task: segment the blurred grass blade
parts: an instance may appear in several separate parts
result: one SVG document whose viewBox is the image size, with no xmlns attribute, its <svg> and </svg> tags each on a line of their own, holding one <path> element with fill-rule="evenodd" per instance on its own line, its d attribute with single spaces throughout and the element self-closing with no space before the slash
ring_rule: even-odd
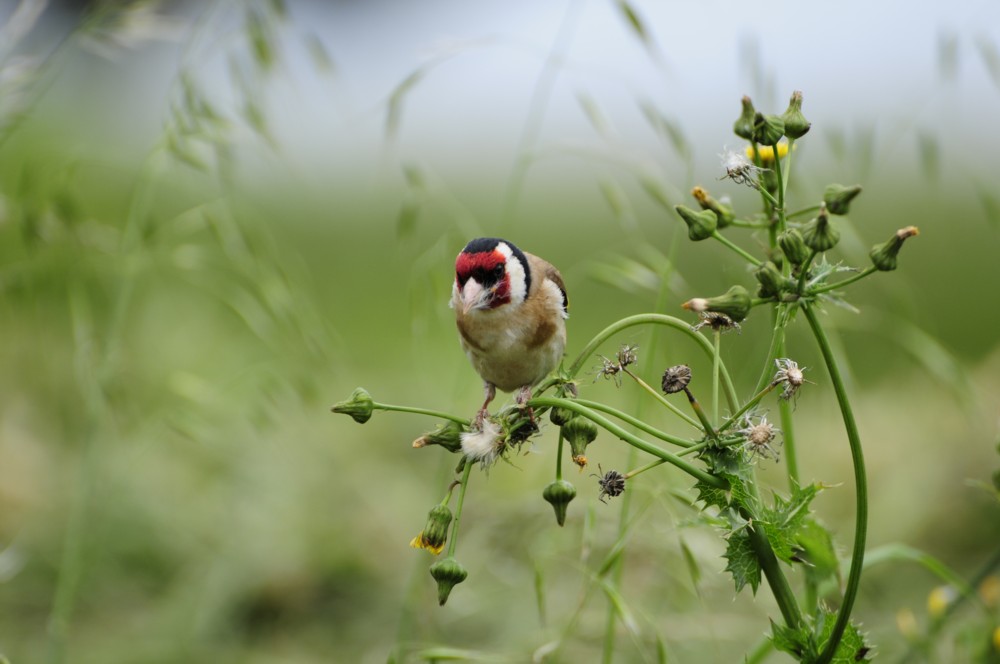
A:
<svg viewBox="0 0 1000 664">
<path fill-rule="evenodd" d="M 305 39 L 305 44 L 311 60 L 315 68 L 320 72 L 332 74 L 336 74 L 337 68 L 334 61 L 322 40 L 316 34 L 310 34 Z"/>
<path fill-rule="evenodd" d="M 602 194 L 614 214 L 616 220 L 625 228 L 633 229 L 637 227 L 637 219 L 627 195 L 624 190 L 617 181 L 609 178 L 600 179 L 599 186 Z"/>
<path fill-rule="evenodd" d="M 411 72 L 406 78 L 395 87 L 389 97 L 385 127 L 386 136 L 390 139 L 394 139 L 398 133 L 402 118 L 403 106 L 406 96 L 424 77 L 432 65 L 424 65 Z"/>
<path fill-rule="evenodd" d="M 979 35 L 976 40 L 976 48 L 988 72 L 995 87 L 1000 88 L 1000 54 L 995 43 L 990 38 L 985 35 Z"/>
<path fill-rule="evenodd" d="M 953 82 L 956 78 L 959 62 L 959 39 L 957 34 L 948 30 L 941 30 L 938 35 L 937 46 L 937 55 L 938 73 L 942 80 L 948 82 Z"/>
<path fill-rule="evenodd" d="M 544 573 L 541 567 L 536 564 L 534 571 L 534 588 L 538 613 L 541 627 L 544 629 L 547 624 L 546 608 L 545 587 Z"/>
<path fill-rule="evenodd" d="M 925 177 L 930 180 L 938 180 L 940 173 L 940 158 L 941 152 L 939 143 L 937 139 L 933 134 L 926 132 L 919 132 L 917 136 L 918 150 L 919 157 L 922 170 Z"/>
<path fill-rule="evenodd" d="M 977 183 L 976 188 L 977 194 L 986 216 L 988 222 L 992 224 L 995 229 L 1000 229 L 1000 199 L 993 192 L 992 188 Z"/>
<path fill-rule="evenodd" d="M 867 552 L 865 556 L 864 565 L 866 569 L 883 563 L 912 562 L 921 566 L 944 582 L 952 586 L 967 599 L 975 601 L 980 607 L 985 609 L 979 601 L 975 589 L 970 586 L 961 575 L 937 558 L 921 550 L 902 544 L 889 544 Z"/>
<path fill-rule="evenodd" d="M 610 126 L 605 115 L 602 112 L 594 99 L 584 92 L 577 92 L 576 98 L 585 115 L 592 126 L 599 135 L 605 138 L 610 137 L 611 133 Z"/>
<path fill-rule="evenodd" d="M 700 597 L 700 591 L 701 569 L 696 558 L 684 539 L 680 538 L 679 542 L 682 554 L 691 579 L 695 591 Z"/>
<path fill-rule="evenodd" d="M 640 100 L 639 104 L 644 117 L 657 134 L 669 143 L 675 152 L 686 161 L 690 159 L 692 155 L 691 147 L 679 124 L 668 118 L 649 100 Z"/>
<path fill-rule="evenodd" d="M 670 199 L 659 180 L 650 174 L 642 172 L 639 176 L 639 182 L 643 189 L 658 203 L 667 211 L 673 212 L 673 205 Z"/>
</svg>

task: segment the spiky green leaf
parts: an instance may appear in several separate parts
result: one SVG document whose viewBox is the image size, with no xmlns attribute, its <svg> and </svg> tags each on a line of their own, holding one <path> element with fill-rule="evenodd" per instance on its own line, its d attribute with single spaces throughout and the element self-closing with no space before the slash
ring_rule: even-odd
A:
<svg viewBox="0 0 1000 664">
<path fill-rule="evenodd" d="M 732 532 L 728 539 L 727 548 L 724 557 L 728 560 L 726 570 L 732 574 L 737 592 L 749 583 L 754 594 L 759 586 L 761 578 L 761 567 L 752 546 L 746 529 Z"/>
</svg>

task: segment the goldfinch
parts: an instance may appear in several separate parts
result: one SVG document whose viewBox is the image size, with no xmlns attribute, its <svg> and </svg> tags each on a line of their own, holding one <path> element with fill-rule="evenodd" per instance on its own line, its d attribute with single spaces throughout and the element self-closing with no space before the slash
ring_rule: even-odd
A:
<svg viewBox="0 0 1000 664">
<path fill-rule="evenodd" d="M 469 242 L 456 259 L 455 280 L 450 304 L 455 311 L 461 345 L 484 384 L 485 400 L 476 417 L 475 428 L 481 430 L 497 388 L 507 392 L 518 391 L 516 402 L 523 406 L 531 397 L 531 388 L 546 377 L 561 361 L 566 343 L 567 298 L 563 281 L 557 269 L 543 259 L 520 250 L 513 244 L 500 238 L 478 238 Z"/>
</svg>

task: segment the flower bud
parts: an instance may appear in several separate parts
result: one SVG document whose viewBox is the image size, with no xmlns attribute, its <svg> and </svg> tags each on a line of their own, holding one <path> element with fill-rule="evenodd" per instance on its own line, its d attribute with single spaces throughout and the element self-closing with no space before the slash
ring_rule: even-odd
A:
<svg viewBox="0 0 1000 664">
<path fill-rule="evenodd" d="M 662 390 L 667 394 L 671 394 L 679 392 L 685 389 L 692 379 L 692 371 L 690 367 L 686 365 L 678 365 L 667 368 L 663 375 L 661 383 Z"/>
<path fill-rule="evenodd" d="M 454 586 L 464 581 L 467 577 L 468 573 L 462 565 L 453 557 L 450 557 L 437 562 L 430 567 L 430 573 L 437 583 L 438 587 L 438 595 L 439 605 L 443 606 L 446 602 Z"/>
<path fill-rule="evenodd" d="M 558 526 L 564 526 L 568 504 L 575 498 L 577 492 L 574 486 L 570 483 L 564 480 L 556 480 L 546 486 L 543 492 L 543 498 L 553 506 L 557 520 Z"/>
<path fill-rule="evenodd" d="M 573 462 L 582 468 L 587 465 L 586 449 L 588 445 L 594 441 L 598 434 L 597 426 L 590 420 L 584 417 L 575 417 L 565 424 L 561 429 L 563 436 L 570 444 Z"/>
<path fill-rule="evenodd" d="M 760 144 L 771 146 L 777 144 L 780 139 L 784 134 L 784 122 L 780 117 L 772 115 L 764 115 L 758 112 L 754 116 L 752 140 Z"/>
<path fill-rule="evenodd" d="M 829 220 L 829 216 L 824 204 L 821 208 L 817 217 L 809 221 L 802 230 L 803 239 L 807 247 L 816 252 L 823 252 L 832 248 L 839 242 L 840 234 L 832 225 Z"/>
<path fill-rule="evenodd" d="M 360 387 L 355 389 L 349 400 L 340 402 L 331 407 L 332 412 L 337 413 L 348 414 L 357 422 L 362 424 L 368 421 L 372 415 L 373 407 L 373 400 L 367 391 Z"/>
<path fill-rule="evenodd" d="M 451 452 L 458 452 L 461 448 L 461 435 L 467 431 L 463 425 L 453 421 L 448 421 L 433 431 L 426 433 L 412 442 L 413 448 L 420 448 L 432 445 L 439 445 Z"/>
<path fill-rule="evenodd" d="M 683 304 L 682 308 L 698 313 L 707 311 L 725 314 L 734 322 L 740 322 L 745 319 L 751 308 L 751 297 L 744 287 L 737 285 L 729 289 L 725 294 L 711 298 L 694 298 Z"/>
<path fill-rule="evenodd" d="M 564 425 L 572 419 L 577 416 L 576 412 L 565 408 L 555 407 L 550 410 L 549 418 L 552 423 L 560 427 Z"/>
<path fill-rule="evenodd" d="M 789 229 L 778 236 L 778 243 L 784 255 L 792 265 L 802 265 L 808 258 L 810 251 L 806 245 L 802 235 L 798 229 Z"/>
<path fill-rule="evenodd" d="M 696 186 L 691 192 L 703 210 L 711 210 L 716 214 L 717 222 L 717 228 L 724 228 L 732 223 L 735 218 L 733 208 L 729 205 L 722 203 L 715 199 L 702 187 Z"/>
<path fill-rule="evenodd" d="M 910 237 L 918 235 L 920 231 L 914 226 L 910 226 L 899 230 L 885 243 L 874 246 L 870 252 L 870 257 L 875 267 L 880 271 L 891 271 L 896 269 L 897 265 L 897 256 L 905 240 Z"/>
<path fill-rule="evenodd" d="M 798 139 L 807 133 L 811 127 L 811 123 L 807 121 L 801 111 L 802 100 L 803 100 L 801 91 L 794 91 L 790 99 L 789 105 L 785 112 L 781 117 L 784 123 L 784 131 L 785 135 L 792 139 Z"/>
<path fill-rule="evenodd" d="M 759 293 L 760 297 L 768 298 L 776 296 L 782 291 L 785 284 L 785 279 L 781 272 L 774 263 L 770 261 L 766 261 L 760 265 L 755 272 L 755 276 L 760 284 Z"/>
<path fill-rule="evenodd" d="M 715 212 L 708 210 L 704 210 L 697 212 L 683 205 L 678 205 L 674 208 L 688 226 L 689 230 L 689 238 L 693 241 L 700 241 L 711 237 L 715 231 L 718 225 L 718 220 Z"/>
<path fill-rule="evenodd" d="M 848 213 L 851 201 L 862 191 L 862 187 L 859 185 L 848 187 L 838 184 L 832 184 L 827 186 L 824 192 L 823 200 L 829 212 L 836 215 L 845 215 Z"/>
<path fill-rule="evenodd" d="M 437 555 L 442 551 L 447 540 L 448 529 L 452 520 L 452 511 L 445 505 L 437 505 L 429 512 L 427 522 L 422 532 L 409 543 L 412 548 L 423 548 Z"/>
<path fill-rule="evenodd" d="M 742 109 L 741 114 L 734 124 L 733 130 L 736 135 L 743 139 L 750 140 L 753 134 L 753 126 L 755 114 L 755 110 L 751 100 L 748 96 L 744 96 L 741 100 Z"/>
</svg>

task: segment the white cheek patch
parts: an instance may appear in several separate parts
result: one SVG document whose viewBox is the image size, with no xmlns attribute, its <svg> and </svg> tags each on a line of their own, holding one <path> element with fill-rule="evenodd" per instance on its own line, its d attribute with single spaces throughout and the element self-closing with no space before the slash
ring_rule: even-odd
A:
<svg viewBox="0 0 1000 664">
<path fill-rule="evenodd" d="M 506 249 L 507 255 L 505 267 L 510 287 L 510 300 L 512 304 L 518 304 L 523 302 L 527 295 L 527 281 L 524 267 L 520 260 L 511 254 L 509 247 L 506 244 L 502 243 L 497 247 Z"/>
</svg>

